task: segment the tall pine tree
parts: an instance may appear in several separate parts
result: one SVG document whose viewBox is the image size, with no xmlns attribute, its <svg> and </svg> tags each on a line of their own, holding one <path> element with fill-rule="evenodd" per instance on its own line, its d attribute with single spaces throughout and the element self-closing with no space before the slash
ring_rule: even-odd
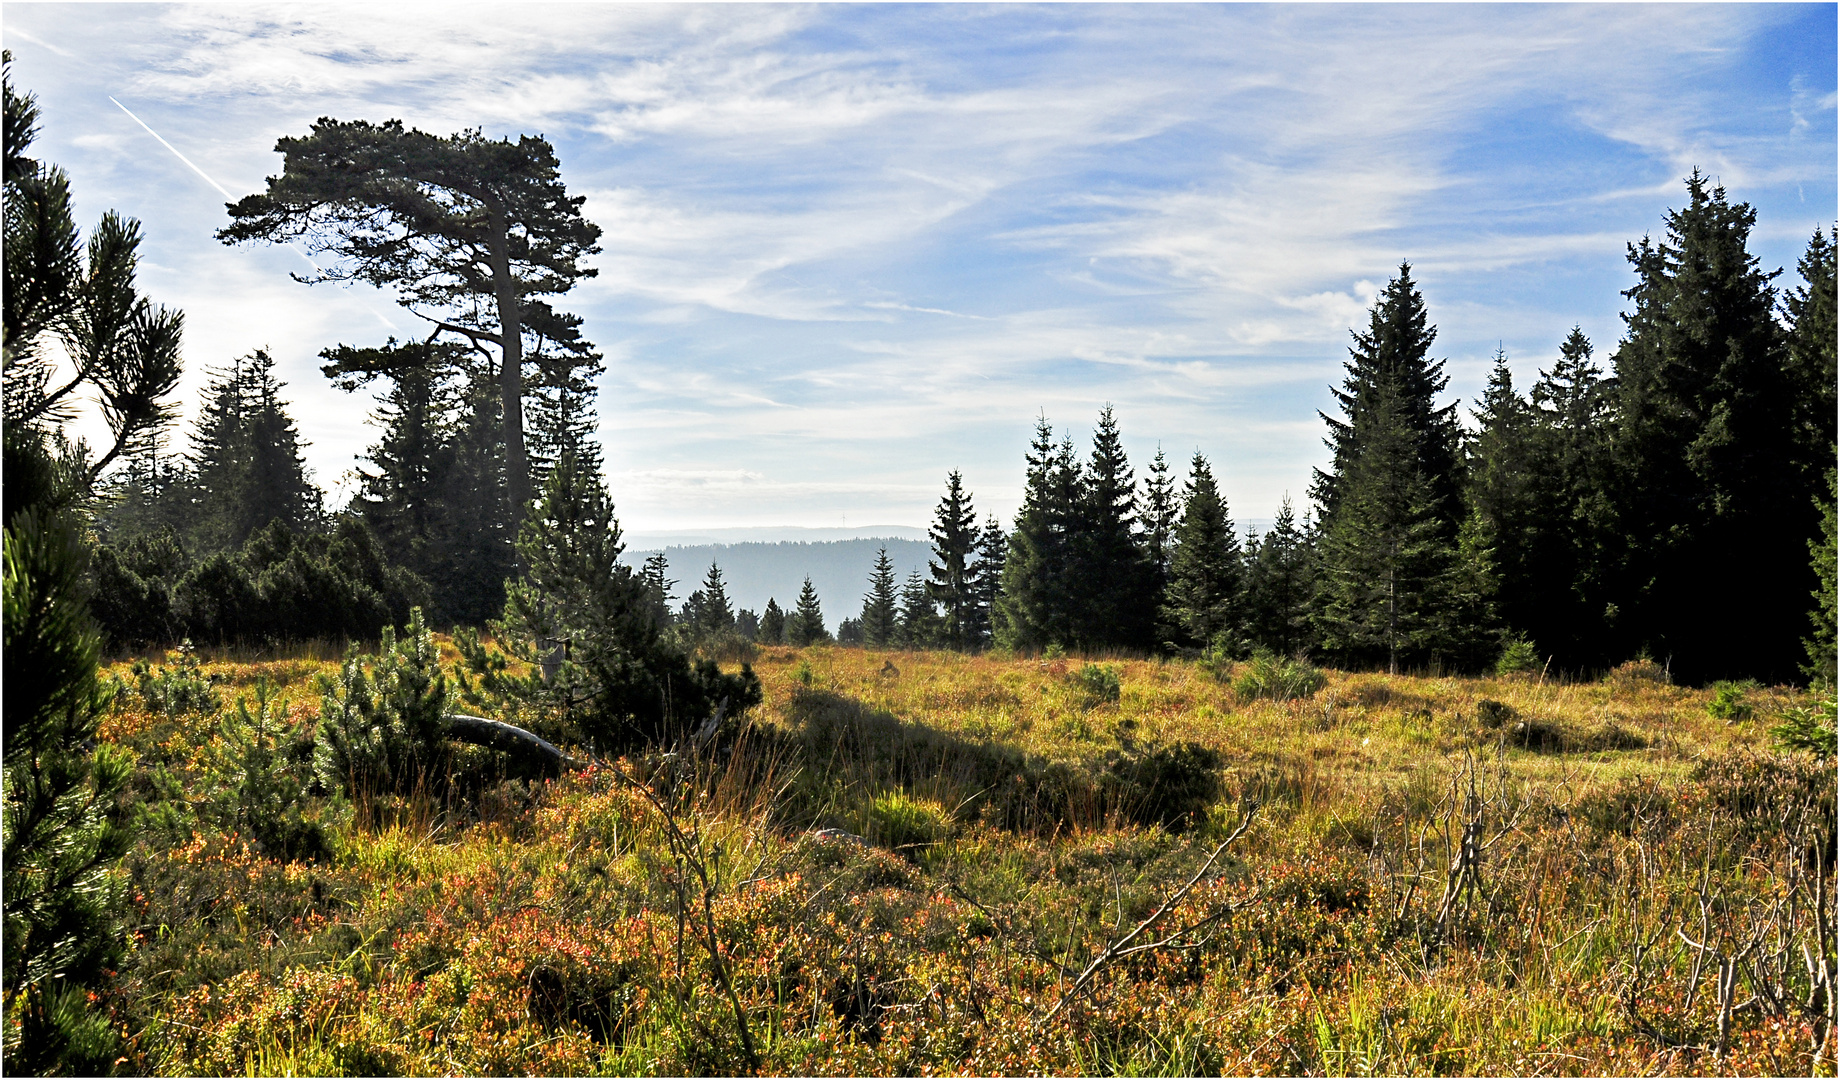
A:
<svg viewBox="0 0 1840 1080">
<path fill-rule="evenodd" d="M 1615 444 L 1619 525 L 1632 544 L 1623 572 L 1625 649 L 1646 648 L 1688 682 L 1738 675 L 1783 681 L 1797 674 L 1806 598 L 1814 583 L 1805 548 L 1819 525 L 1809 493 L 1819 472 L 1805 461 L 1797 395 L 1817 391 L 1799 384 L 1778 322 L 1772 277 L 1746 249 L 1756 213 L 1696 172 L 1687 180 L 1688 206 L 1667 216 L 1667 238 L 1628 247 L 1635 276 L 1625 337 L 1615 356 L 1620 427 Z"/>
<path fill-rule="evenodd" d="M 1076 519 L 1084 476 L 1068 439 L 1056 445 L 1046 417 L 1040 418 L 1028 453 L 1024 500 L 1010 535 L 1001 588 L 993 619 L 998 645 L 1022 651 L 1039 651 L 1052 644 L 1074 645 L 1073 586 L 1066 572 L 1074 557 Z"/>
<path fill-rule="evenodd" d="M 972 651 L 980 645 L 981 631 L 976 592 L 976 578 L 973 562 L 978 536 L 975 511 L 958 470 L 954 470 L 947 476 L 947 490 L 936 509 L 934 526 L 929 530 L 936 561 L 930 561 L 929 595 L 942 613 L 938 644 L 950 649 Z"/>
<path fill-rule="evenodd" d="M 1076 516 L 1078 530 L 1069 574 L 1079 587 L 1069 588 L 1076 621 L 1072 643 L 1089 650 L 1152 648 L 1154 631 L 1155 576 L 1137 533 L 1137 501 L 1135 481 L 1110 404 L 1101 410 L 1094 432 L 1092 450 L 1079 493 Z"/>
<path fill-rule="evenodd" d="M 876 648 L 886 648 L 896 643 L 899 630 L 894 567 L 884 546 L 878 552 L 870 580 L 870 588 L 864 599 L 861 620 L 867 644 Z"/>
<path fill-rule="evenodd" d="M 1312 492 L 1320 507 L 1319 612 L 1317 622 L 1325 647 L 1350 664 L 1385 663 L 1390 670 L 1450 656 L 1460 627 L 1458 527 L 1463 512 L 1455 406 L 1435 403 L 1449 379 L 1428 353 L 1437 332 L 1404 263 L 1375 304 L 1366 333 L 1355 332 L 1343 388 L 1335 393 L 1344 418 L 1322 417 L 1330 428 L 1331 472 L 1318 471 Z"/>
<path fill-rule="evenodd" d="M 1279 655 L 1293 655 L 1306 651 L 1311 643 L 1309 617 L 1313 600 L 1312 551 L 1307 528 L 1299 528 L 1288 493 L 1284 498 L 1273 526 L 1248 550 L 1246 635 L 1253 645 Z"/>
<path fill-rule="evenodd" d="M 806 576 L 793 613 L 788 620 L 786 631 L 788 642 L 802 647 L 831 641 L 831 635 L 825 625 L 818 597 L 810 578 Z"/>
<path fill-rule="evenodd" d="M 1220 494 L 1208 462 L 1198 451 L 1192 460 L 1182 515 L 1176 529 L 1170 579 L 1161 614 L 1170 644 L 1180 647 L 1206 647 L 1218 643 L 1235 652 L 1240 651 L 1243 614 L 1242 552 L 1225 501 Z"/>
</svg>

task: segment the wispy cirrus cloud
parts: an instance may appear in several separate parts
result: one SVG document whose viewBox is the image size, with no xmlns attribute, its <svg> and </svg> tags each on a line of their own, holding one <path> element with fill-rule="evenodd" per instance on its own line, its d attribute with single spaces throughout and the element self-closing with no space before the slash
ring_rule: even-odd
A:
<svg viewBox="0 0 1840 1080">
<path fill-rule="evenodd" d="M 444 4 L 440 5 L 18 5 L 7 13 L 18 79 L 45 99 L 47 156 L 72 167 L 87 215 L 115 205 L 148 223 L 146 287 L 190 312 L 192 373 L 265 342 L 281 357 L 322 480 L 342 474 L 369 436 L 356 409 L 317 376 L 318 348 L 378 337 L 387 295 L 293 285 L 282 253 L 217 246 L 222 203 L 103 103 L 114 93 L 232 191 L 252 191 L 276 166 L 274 139 L 302 133 L 318 116 L 399 118 L 430 131 L 544 132 L 605 235 L 598 276 L 565 300 L 606 353 L 601 427 L 623 512 L 640 527 L 830 520 L 842 508 L 918 523 L 945 468 L 959 465 L 995 510 L 1019 493 L 1020 451 L 1037 410 L 1082 428 L 1102 401 L 1117 403 L 1135 459 L 1164 444 L 1211 453 L 1235 503 L 1266 513 L 1285 489 L 1298 494 L 1322 452 L 1316 419 L 1347 337 L 1402 258 L 1414 263 L 1463 394 L 1498 341 L 1525 366 L 1539 362 L 1574 321 L 1608 349 L 1618 331 L 1623 242 L 1657 228 L 1686 170 L 1698 165 L 1758 206 L 1765 263 L 1788 266 L 1813 225 L 1835 217 L 1832 8 L 1781 6 L 666 6 Z"/>
</svg>

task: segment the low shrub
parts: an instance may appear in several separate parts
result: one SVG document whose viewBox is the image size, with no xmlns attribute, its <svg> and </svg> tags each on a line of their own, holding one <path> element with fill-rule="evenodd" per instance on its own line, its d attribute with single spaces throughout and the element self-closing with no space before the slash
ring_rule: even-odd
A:
<svg viewBox="0 0 1840 1080">
<path fill-rule="evenodd" d="M 1817 700 L 1813 705 L 1792 707 L 1779 714 L 1780 722 L 1770 728 L 1773 743 L 1784 752 L 1803 751 L 1811 753 L 1818 759 L 1827 759 L 1835 756 L 1840 734 L 1836 728 L 1837 701 L 1831 697 L 1826 700 Z"/>
<path fill-rule="evenodd" d="M 922 848 L 939 842 L 951 833 L 951 820 L 944 808 L 933 802 L 913 798 L 899 791 L 879 795 L 872 801 L 869 812 L 869 840 L 894 850 Z"/>
<path fill-rule="evenodd" d="M 1121 699 L 1121 683 L 1117 669 L 1109 665 L 1099 665 L 1087 663 L 1076 672 L 1070 673 L 1067 678 L 1080 694 L 1088 707 L 1099 704 L 1116 703 Z"/>
<path fill-rule="evenodd" d="M 136 661 L 130 671 L 137 681 L 139 694 L 147 711 L 173 719 L 188 715 L 212 716 L 222 708 L 221 697 L 215 687 L 215 680 L 203 674 L 200 662 L 188 639 L 180 647 L 172 662 L 156 670 L 145 660 Z"/>
<path fill-rule="evenodd" d="M 1310 698 L 1325 686 L 1327 681 L 1322 671 L 1300 659 L 1280 658 L 1269 652 L 1261 651 L 1254 654 L 1250 662 L 1234 681 L 1234 692 L 1244 702 L 1264 697 L 1279 702 Z"/>
<path fill-rule="evenodd" d="M 1533 642 L 1522 636 L 1517 635 L 1507 639 L 1495 667 L 1496 675 L 1507 675 L 1519 673 L 1529 673 L 1541 670 L 1542 666 L 1538 651 Z"/>
<path fill-rule="evenodd" d="M 1705 709 L 1712 718 L 1730 721 L 1745 721 L 1751 719 L 1754 713 L 1754 707 L 1745 700 L 1745 693 L 1757 686 L 1753 681 L 1722 681 L 1714 684 L 1714 696 Z"/>
<path fill-rule="evenodd" d="M 1639 656 L 1616 667 L 1609 673 L 1607 680 L 1613 685 L 1630 687 L 1644 683 L 1665 684 L 1671 683 L 1671 676 L 1667 668 L 1646 656 Z"/>
<path fill-rule="evenodd" d="M 1485 699 L 1477 702 L 1477 718 L 1484 727 L 1491 729 L 1499 729 L 1517 720 L 1518 712 L 1511 706 L 1495 700 Z"/>
<path fill-rule="evenodd" d="M 1208 747 L 1187 741 L 1168 746 L 1154 746 L 1141 753 L 1116 753 L 1107 760 L 1099 782 L 1107 803 L 1126 819 L 1141 825 L 1157 825 L 1172 829 L 1185 829 L 1204 819 L 1208 809 L 1221 795 L 1221 754 Z"/>
</svg>

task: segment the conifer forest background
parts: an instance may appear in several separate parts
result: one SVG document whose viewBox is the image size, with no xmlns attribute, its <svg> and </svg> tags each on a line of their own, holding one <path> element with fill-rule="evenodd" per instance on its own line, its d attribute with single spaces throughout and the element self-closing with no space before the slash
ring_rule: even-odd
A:
<svg viewBox="0 0 1840 1080">
<path fill-rule="evenodd" d="M 740 610 L 722 567 L 630 559 L 595 431 L 603 356 L 566 303 L 605 241 L 549 141 L 328 118 L 281 140 L 266 190 L 230 203 L 217 236 L 226 245 L 294 244 L 314 257 L 318 280 L 366 282 L 422 316 L 421 335 L 323 343 L 323 376 L 376 420 L 353 493 L 337 505 L 310 478 L 287 388 L 267 350 L 214 358 L 191 421 L 176 422 L 186 316 L 140 290 L 137 253 L 150 220 L 76 220 L 70 175 L 33 153 L 41 112 L 9 72 L 5 89 L 5 1069 L 18 1073 L 332 1074 L 535 1073 L 1835 1073 L 1836 233 L 1817 228 L 1794 268 L 1765 267 L 1750 251 L 1757 210 L 1695 169 L 1628 248 L 1621 337 L 1592 342 L 1575 326 L 1531 386 L 1517 386 L 1501 353 L 1480 400 L 1452 399 L 1433 310 L 1402 261 L 1356 328 L 1321 428 L 1328 458 L 1278 507 L 1229 507 L 1220 482 L 1233 460 L 1130 458 L 1110 404 L 1077 442 L 1065 417 L 1036 416 L 1014 518 L 981 511 L 960 470 L 944 474 L 921 570 L 864 547 L 860 592 L 820 596 L 814 582 Z M 97 401 L 110 436 L 101 446 L 71 434 L 78 401 Z"/>
</svg>

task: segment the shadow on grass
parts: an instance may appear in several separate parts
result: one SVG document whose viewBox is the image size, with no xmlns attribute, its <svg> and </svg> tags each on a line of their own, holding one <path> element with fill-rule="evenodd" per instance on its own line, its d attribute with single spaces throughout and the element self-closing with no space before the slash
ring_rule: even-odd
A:
<svg viewBox="0 0 1840 1080">
<path fill-rule="evenodd" d="M 1048 759 L 1001 744 L 970 739 L 898 717 L 847 695 L 820 689 L 799 689 L 787 712 L 793 729 L 780 735 L 792 744 L 785 749 L 803 766 L 800 781 L 788 795 L 780 816 L 790 824 L 817 824 L 853 793 L 872 794 L 895 789 L 924 793 L 943 802 L 960 821 L 978 820 L 1015 831 L 1044 832 L 1096 827 L 1115 821 L 1180 829 L 1198 820 L 1221 793 L 1220 755 L 1196 743 L 1123 747 L 1087 760 Z"/>
</svg>

